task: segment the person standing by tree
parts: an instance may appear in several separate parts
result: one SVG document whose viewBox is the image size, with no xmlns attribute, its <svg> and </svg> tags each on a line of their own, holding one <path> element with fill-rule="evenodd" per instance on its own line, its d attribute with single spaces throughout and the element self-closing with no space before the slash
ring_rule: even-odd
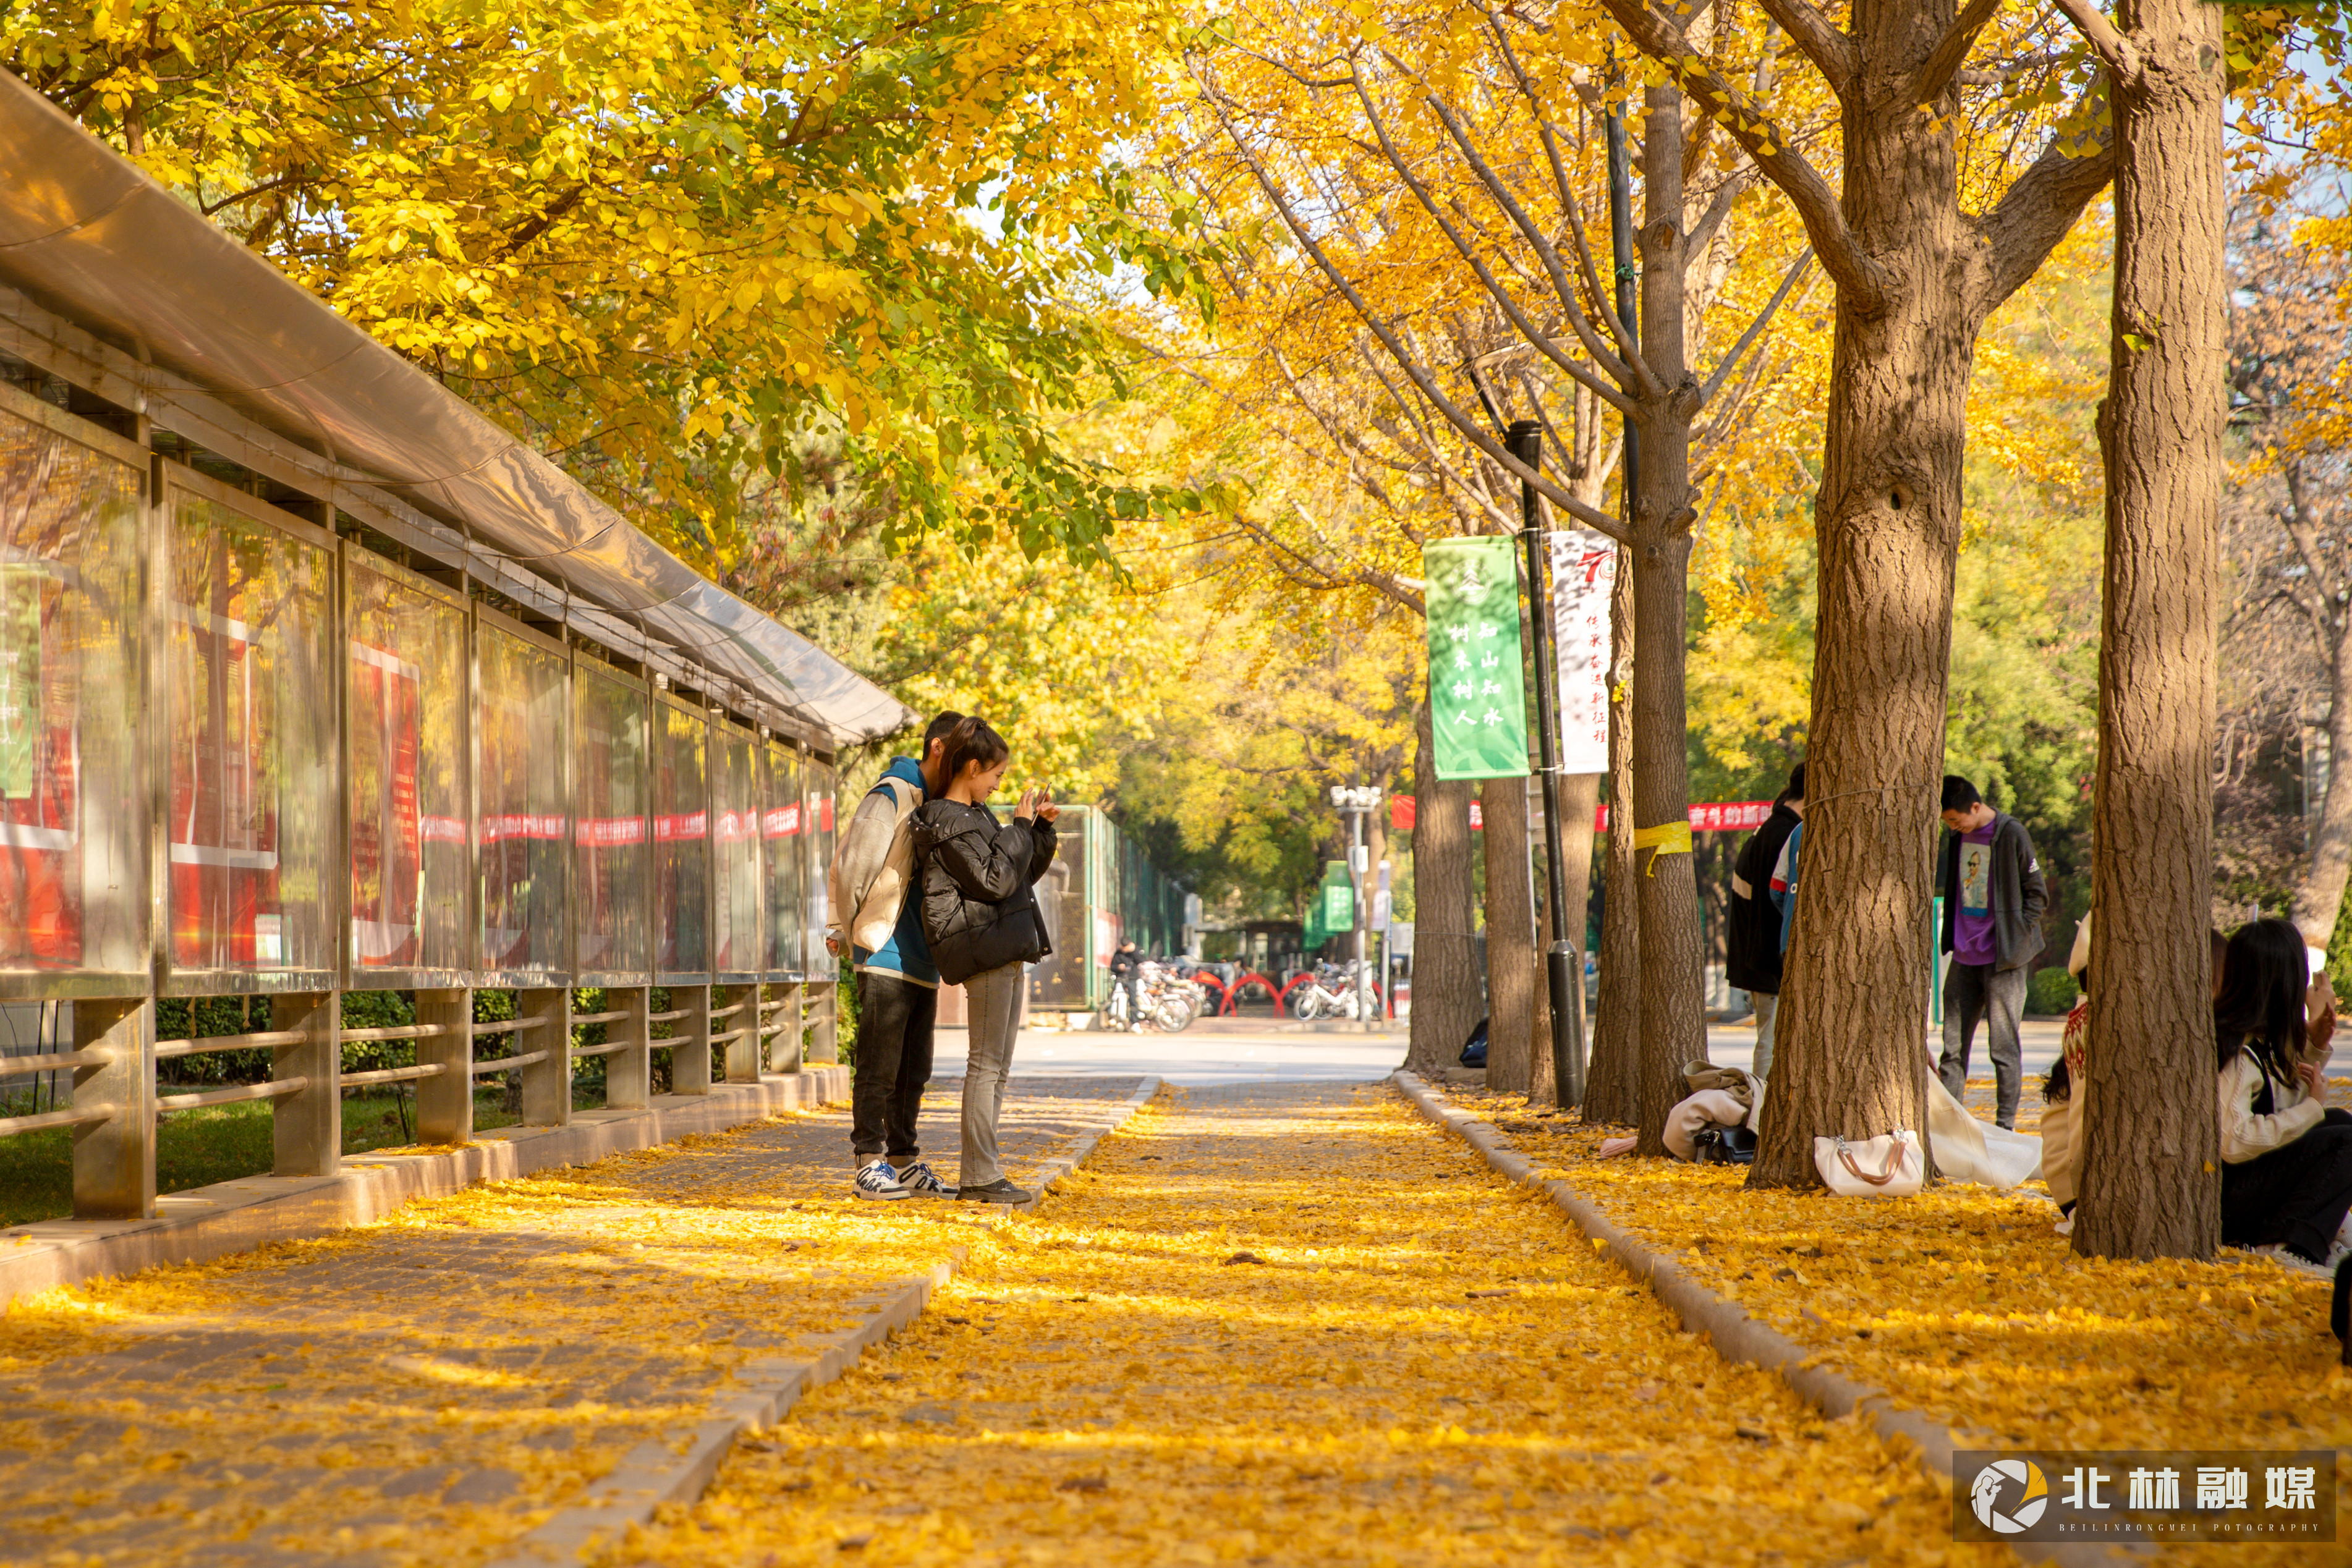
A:
<svg viewBox="0 0 2352 1568">
<path fill-rule="evenodd" d="M 1767 820 L 1743 846 L 1735 865 L 1729 912 L 1727 973 L 1729 984 L 1748 993 L 1755 1008 L 1757 1032 L 1751 1072 L 1758 1079 L 1769 1078 L 1782 961 L 1781 917 L 1769 894 L 1769 884 L 1783 845 L 1802 821 L 1804 803 L 1804 764 L 1798 763 Z"/>
<path fill-rule="evenodd" d="M 1976 1029 L 1989 1019 L 1989 1049 L 1996 1078 L 1996 1122 L 2013 1131 L 2020 1101 L 2021 1074 L 2020 1028 L 2032 962 L 2042 950 L 2042 917 L 2047 903 L 2046 885 L 2029 835 L 2021 823 L 1988 805 L 1969 779 L 1947 774 L 1941 790 L 1941 818 L 1948 831 L 1943 843 L 1941 886 L 1944 897 L 1940 948 L 1951 955 L 1944 983 L 1944 1045 L 1938 1071 L 1946 1090 L 1957 1100 L 1962 1098 Z"/>
<path fill-rule="evenodd" d="M 933 1067 L 938 977 L 921 926 L 910 826 L 916 809 L 945 789 L 944 742 L 964 716 L 950 711 L 936 716 L 925 729 L 921 760 L 896 756 L 863 800 L 840 840 L 828 873 L 828 908 L 835 914 L 825 944 L 837 960 L 845 939 L 851 947 L 858 1011 L 853 1090 L 854 1191 L 861 1197 L 893 1201 L 917 1194 L 946 1196 L 946 1186 L 919 1155 L 917 1117 Z"/>
</svg>

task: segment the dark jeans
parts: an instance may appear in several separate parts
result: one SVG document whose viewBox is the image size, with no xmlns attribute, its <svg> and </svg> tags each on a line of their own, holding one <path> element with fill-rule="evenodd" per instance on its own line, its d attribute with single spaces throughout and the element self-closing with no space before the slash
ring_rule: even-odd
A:
<svg viewBox="0 0 2352 1568">
<path fill-rule="evenodd" d="M 921 1100 L 932 1072 L 938 990 L 887 972 L 860 970 L 855 979 L 859 1009 L 853 1091 L 853 1150 L 859 1157 L 887 1154 L 894 1166 L 911 1162 L 919 1153 L 916 1130 Z"/>
<path fill-rule="evenodd" d="M 2221 1240 L 2230 1247 L 2282 1244 L 2308 1261 L 2326 1263 L 2338 1228 L 2352 1207 L 2352 1113 L 2330 1107 L 2323 1123 L 2284 1145 L 2250 1161 L 2222 1166 Z"/>
<path fill-rule="evenodd" d="M 1944 988 L 1944 1040 L 1938 1072 L 1945 1088 L 1957 1100 L 1963 1099 L 1968 1066 L 1979 1022 L 1990 1022 L 1988 1050 L 1996 1080 L 1996 1121 L 2004 1129 L 2014 1129 L 2021 1095 L 2021 1055 L 2020 1027 L 2030 977 L 2025 965 L 2005 972 L 1991 965 L 1963 964 L 1956 959 L 1948 966 Z"/>
</svg>

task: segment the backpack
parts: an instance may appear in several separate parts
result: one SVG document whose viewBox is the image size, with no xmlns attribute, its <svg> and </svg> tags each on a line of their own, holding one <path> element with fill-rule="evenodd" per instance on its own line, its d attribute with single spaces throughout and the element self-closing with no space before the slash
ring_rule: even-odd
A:
<svg viewBox="0 0 2352 1568">
<path fill-rule="evenodd" d="M 1460 1064 L 1467 1068 L 1483 1069 L 1487 1065 L 1489 1019 L 1482 1019 L 1467 1040 L 1459 1056 Z"/>
</svg>

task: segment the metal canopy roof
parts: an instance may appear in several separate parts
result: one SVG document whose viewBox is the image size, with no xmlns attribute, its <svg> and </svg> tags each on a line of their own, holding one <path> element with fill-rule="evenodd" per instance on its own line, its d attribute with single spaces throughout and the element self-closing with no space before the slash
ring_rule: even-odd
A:
<svg viewBox="0 0 2352 1568">
<path fill-rule="evenodd" d="M 307 292 L 63 115 L 13 75 L 0 70 L 0 147 L 5 147 L 6 178 L 0 181 L 0 277 L 69 321 L 200 390 L 269 432 L 326 459 L 344 480 L 382 488 L 441 519 L 756 696 L 807 716 L 845 745 L 897 731 L 919 716 L 809 641 L 695 572 L 569 476 Z"/>
</svg>

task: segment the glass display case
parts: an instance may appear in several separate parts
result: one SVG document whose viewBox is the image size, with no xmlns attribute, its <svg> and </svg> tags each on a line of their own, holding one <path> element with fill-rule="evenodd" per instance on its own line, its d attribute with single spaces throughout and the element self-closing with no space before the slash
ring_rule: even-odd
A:
<svg viewBox="0 0 2352 1568">
<path fill-rule="evenodd" d="M 571 835 L 567 778 L 571 748 L 569 657 L 561 646 L 479 607 L 476 608 L 478 883 L 480 914 L 478 985 L 541 987 L 564 984 L 570 972 L 566 907 Z"/>
<path fill-rule="evenodd" d="M 471 858 L 467 830 L 467 610 L 458 595 L 353 548 L 345 560 L 345 770 L 350 878 L 348 968 L 351 985 L 373 989 L 459 985 L 471 966 L 467 920 Z"/>
<path fill-rule="evenodd" d="M 834 857 L 835 794 L 838 776 L 835 767 L 812 757 L 803 768 L 804 820 L 807 829 L 808 920 L 806 973 L 825 976 L 835 972 L 835 962 L 824 944 L 831 915 L 828 904 L 827 872 Z"/>
<path fill-rule="evenodd" d="M 0 998 L 143 993 L 152 975 L 145 732 L 131 716 L 143 707 L 148 625 L 141 598 L 148 462 L 138 447 L 9 386 L 0 384 Z"/>
<path fill-rule="evenodd" d="M 664 694 L 655 706 L 654 904 L 656 968 L 665 975 L 683 979 L 707 977 L 709 971 L 709 724 L 705 711 Z"/>
<path fill-rule="evenodd" d="M 804 973 L 803 892 L 805 881 L 804 806 L 801 797 L 801 752 L 781 740 L 767 743 L 762 783 L 761 827 L 766 910 L 764 967 L 773 976 L 789 977 Z"/>
<path fill-rule="evenodd" d="M 644 684 L 583 655 L 575 662 L 575 980 L 580 985 L 635 986 L 647 984 L 652 963 L 649 736 L 651 697 Z"/>
<path fill-rule="evenodd" d="M 757 773 L 758 737 L 750 730 L 720 720 L 711 726 L 710 770 L 713 874 L 712 969 L 717 977 L 738 982 L 757 979 L 764 965 L 761 934 L 761 810 Z"/>
<path fill-rule="evenodd" d="M 167 464 L 163 672 L 167 855 L 165 988 L 175 994 L 331 988 L 336 982 L 336 913 L 329 867 L 339 789 L 336 674 L 333 660 L 335 547 L 331 535 L 200 474 Z"/>
</svg>

